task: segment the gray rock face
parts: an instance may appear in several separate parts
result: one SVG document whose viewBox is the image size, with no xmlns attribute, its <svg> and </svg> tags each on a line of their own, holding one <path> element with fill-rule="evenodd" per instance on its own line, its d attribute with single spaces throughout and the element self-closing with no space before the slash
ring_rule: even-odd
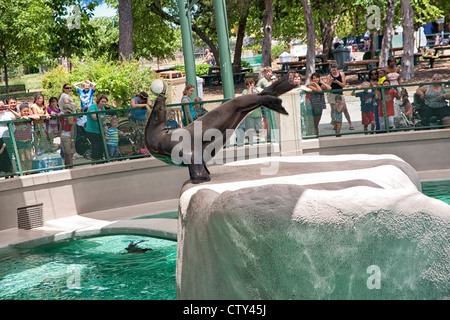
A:
<svg viewBox="0 0 450 320">
<path fill-rule="evenodd" d="M 396 156 L 351 155 L 347 156 L 311 156 L 256 159 L 252 161 L 243 161 L 230 165 L 210 167 L 212 181 L 199 185 L 185 184 L 180 197 L 178 237 L 177 299 L 444 299 L 450 297 L 450 206 L 441 201 L 427 197 L 420 192 L 420 182 L 413 168 Z M 273 169 L 271 175 L 266 175 L 269 167 Z"/>
</svg>

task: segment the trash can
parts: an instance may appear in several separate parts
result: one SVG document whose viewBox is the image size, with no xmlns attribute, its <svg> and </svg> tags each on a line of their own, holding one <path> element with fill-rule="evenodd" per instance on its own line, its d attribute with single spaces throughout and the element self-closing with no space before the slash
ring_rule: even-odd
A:
<svg viewBox="0 0 450 320">
<path fill-rule="evenodd" d="M 342 45 L 341 45 L 334 49 L 333 51 L 334 59 L 335 59 L 339 69 L 343 69 L 344 67 L 344 62 L 351 61 L 351 57 L 350 55 L 351 49 L 350 47 L 346 47 Z"/>
<path fill-rule="evenodd" d="M 285 52 L 284 52 L 279 56 L 280 62 L 291 62 L 291 55 L 289 53 Z"/>
<path fill-rule="evenodd" d="M 197 89 L 198 93 L 197 96 L 203 99 L 203 83 L 204 79 L 200 77 L 197 76 Z"/>
</svg>

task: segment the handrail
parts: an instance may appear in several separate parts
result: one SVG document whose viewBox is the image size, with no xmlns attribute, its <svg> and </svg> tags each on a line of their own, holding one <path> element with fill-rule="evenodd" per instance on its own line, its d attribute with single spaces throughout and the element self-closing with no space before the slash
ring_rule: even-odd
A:
<svg viewBox="0 0 450 320">
<path fill-rule="evenodd" d="M 345 91 L 349 91 L 378 90 L 381 95 L 383 112 L 384 116 L 384 121 L 386 125 L 388 122 L 388 119 L 385 98 L 385 89 L 397 88 L 412 87 L 421 87 L 427 85 L 441 85 L 448 86 L 450 85 L 450 81 L 442 81 L 438 82 L 415 83 L 407 84 L 403 84 L 386 86 L 364 87 L 357 87 L 345 89 L 323 90 L 320 92 L 305 92 L 301 91 L 300 95 L 312 94 L 335 93 L 341 93 Z M 316 135 L 306 134 L 302 134 L 302 138 L 306 139 L 313 138 L 342 135 L 351 135 L 365 133 L 363 134 L 372 133 L 387 133 L 397 131 L 401 131 L 412 130 L 412 127 L 406 128 L 389 128 L 388 124 L 385 129 L 363 131 L 343 132 L 331 134 L 322 134 Z M 413 128 L 419 130 L 428 129 L 432 129 L 445 128 L 450 127 L 450 125 L 445 125 L 438 124 L 430 126 L 428 125 L 424 125 Z M 302 117 L 306 116 L 303 113 Z"/>
</svg>

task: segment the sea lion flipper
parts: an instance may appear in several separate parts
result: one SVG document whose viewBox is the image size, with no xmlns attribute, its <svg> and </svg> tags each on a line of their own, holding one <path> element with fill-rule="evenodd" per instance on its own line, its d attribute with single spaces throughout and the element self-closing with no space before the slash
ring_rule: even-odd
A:
<svg viewBox="0 0 450 320">
<path fill-rule="evenodd" d="M 263 91 L 258 94 L 261 95 L 268 95 L 277 97 L 295 88 L 296 86 L 295 84 L 288 79 L 288 77 L 284 77 L 282 78 L 263 90 Z"/>
</svg>

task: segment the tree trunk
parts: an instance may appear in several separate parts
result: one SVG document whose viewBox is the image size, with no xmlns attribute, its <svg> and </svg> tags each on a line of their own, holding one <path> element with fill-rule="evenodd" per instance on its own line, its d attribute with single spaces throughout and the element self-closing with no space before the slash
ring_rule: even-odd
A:
<svg viewBox="0 0 450 320">
<path fill-rule="evenodd" d="M 334 30 L 331 23 L 328 19 L 324 18 L 320 18 L 320 24 L 322 36 L 323 53 L 327 60 L 334 60 L 334 57 L 332 51 L 332 46 Z"/>
<path fill-rule="evenodd" d="M 303 10 L 304 12 L 307 31 L 307 49 L 306 66 L 306 70 L 305 77 L 307 81 L 311 75 L 315 72 L 315 26 L 312 14 L 310 0 L 302 0 Z"/>
<path fill-rule="evenodd" d="M 379 67 L 387 67 L 387 59 L 388 59 L 391 46 L 391 42 L 393 26 L 395 4 L 396 0 L 388 0 L 388 6 L 386 12 L 385 22 L 383 35 L 382 44 L 380 52 L 380 56 Z"/>
<path fill-rule="evenodd" d="M 238 29 L 236 37 L 236 41 L 235 52 L 233 60 L 233 65 L 235 65 L 237 69 L 236 72 L 240 72 L 241 68 L 241 60 L 243 43 L 245 35 L 245 30 L 249 13 L 250 6 L 248 1 L 243 1 L 242 15 L 240 17 L 238 25 Z"/>
<path fill-rule="evenodd" d="M 120 59 L 130 59 L 133 53 L 133 25 L 132 4 L 132 0 L 119 0 L 118 10 L 119 12 L 119 55 Z"/>
<path fill-rule="evenodd" d="M 334 60 L 333 50 L 332 46 L 334 31 L 339 21 L 341 16 L 344 12 L 348 10 L 347 8 L 344 8 L 344 2 L 340 7 L 337 14 L 332 22 L 327 18 L 321 18 L 319 21 L 322 37 L 323 53 L 327 60 Z"/>
<path fill-rule="evenodd" d="M 402 67 L 401 78 L 404 80 L 408 80 L 414 77 L 414 12 L 411 6 L 410 0 L 401 0 L 402 21 L 403 25 L 403 42 Z"/>
<path fill-rule="evenodd" d="M 262 67 L 271 66 L 271 48 L 272 36 L 273 14 L 273 0 L 265 0 L 265 13 L 263 19 L 263 26 L 264 36 L 262 44 Z"/>
<path fill-rule="evenodd" d="M 8 76 L 8 69 L 6 61 L 6 52 L 4 49 L 3 52 L 2 52 L 5 63 L 4 64 L 4 75 L 5 89 L 5 93 L 8 94 L 9 94 Z"/>
</svg>

